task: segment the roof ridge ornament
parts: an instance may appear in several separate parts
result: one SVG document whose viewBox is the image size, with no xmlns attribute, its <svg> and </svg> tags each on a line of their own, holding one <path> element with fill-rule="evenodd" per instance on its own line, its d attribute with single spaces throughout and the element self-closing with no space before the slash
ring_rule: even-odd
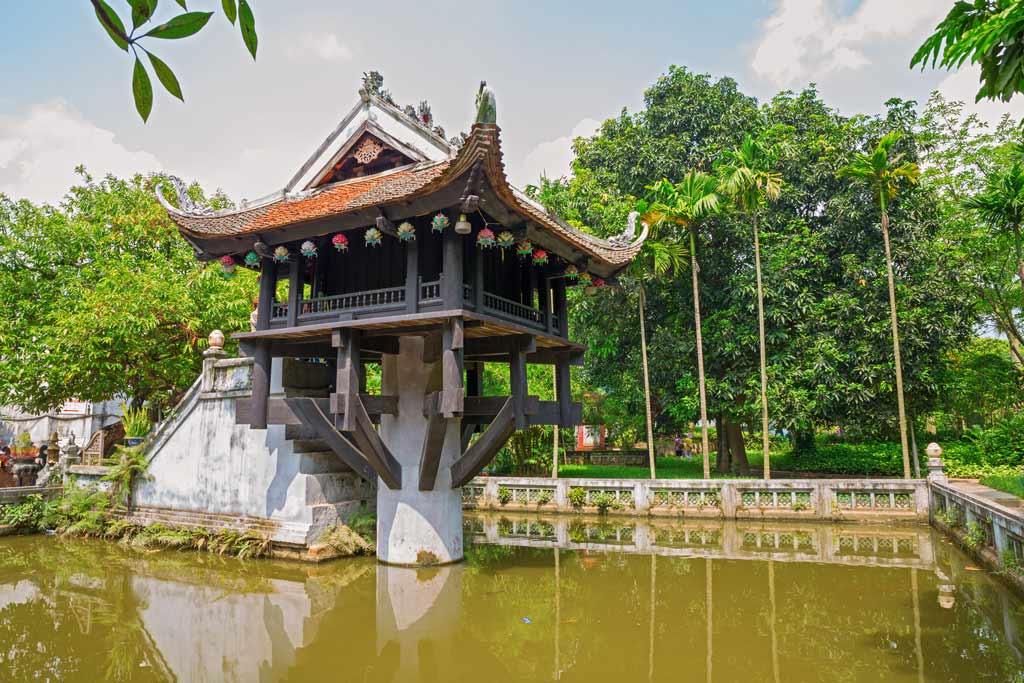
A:
<svg viewBox="0 0 1024 683">
<path fill-rule="evenodd" d="M 641 244 L 647 238 L 649 227 L 646 222 L 642 222 L 643 229 L 639 238 L 634 241 L 636 234 L 636 221 L 640 214 L 636 211 L 631 211 L 627 218 L 627 226 L 623 233 L 613 237 L 608 240 L 609 243 L 617 247 L 623 248 Z"/>
<path fill-rule="evenodd" d="M 476 104 L 477 110 L 475 123 L 479 124 L 496 124 L 496 100 L 493 90 L 487 87 L 486 81 L 481 81 L 476 99 Z"/>
<path fill-rule="evenodd" d="M 172 175 L 167 175 L 168 179 L 171 183 L 175 191 L 178 205 L 178 210 L 184 213 L 196 216 L 209 216 L 215 214 L 215 209 L 205 204 L 197 202 L 188 194 L 188 189 L 185 183 L 178 176 Z M 157 189 L 159 192 L 159 185 Z"/>
</svg>

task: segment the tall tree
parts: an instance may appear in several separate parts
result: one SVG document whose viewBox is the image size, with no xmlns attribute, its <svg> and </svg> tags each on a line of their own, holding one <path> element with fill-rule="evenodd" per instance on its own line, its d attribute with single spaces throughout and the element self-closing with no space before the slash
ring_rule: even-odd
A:
<svg viewBox="0 0 1024 683">
<path fill-rule="evenodd" d="M 1024 223 L 1024 169 L 1020 162 L 1015 162 L 1008 169 L 990 174 L 987 178 L 985 191 L 966 199 L 963 203 L 964 207 L 974 211 L 997 232 L 1005 232 L 1012 240 L 1017 272 L 1021 286 L 1024 286 L 1024 251 L 1022 251 L 1022 223 Z M 1018 154 L 1024 154 L 1024 147 L 1017 147 Z"/>
<path fill-rule="evenodd" d="M 871 152 L 856 154 L 850 164 L 839 170 L 839 177 L 854 179 L 869 185 L 878 202 L 881 218 L 881 224 L 885 253 L 896 382 L 897 401 L 904 472 L 905 478 L 911 478 L 910 461 L 900 347 L 897 309 L 889 231 L 889 205 L 896 196 L 902 181 L 916 183 L 921 173 L 916 163 L 903 161 L 903 155 L 892 151 L 892 147 L 902 138 L 899 132 L 895 131 L 884 135 Z"/>
<path fill-rule="evenodd" d="M 702 440 L 702 450 L 704 479 L 710 478 L 706 379 L 705 381 L 699 285 L 699 266 L 697 258 L 697 232 L 703 221 L 721 212 L 722 206 L 717 190 L 719 183 L 715 177 L 700 171 L 688 171 L 679 183 L 673 184 L 665 178 L 651 186 L 653 201 L 643 203 L 645 221 L 652 225 L 674 225 L 688 231 L 695 326 Z"/>
<path fill-rule="evenodd" d="M 767 367 L 763 287 L 759 225 L 762 211 L 766 203 L 778 199 L 784 182 L 781 173 L 775 169 L 775 151 L 748 134 L 741 145 L 725 152 L 717 165 L 723 191 L 733 199 L 750 221 L 753 231 L 758 317 L 759 358 L 760 362 L 760 395 L 762 426 L 763 474 L 764 479 L 770 479 L 770 444 L 767 387 Z"/>
</svg>

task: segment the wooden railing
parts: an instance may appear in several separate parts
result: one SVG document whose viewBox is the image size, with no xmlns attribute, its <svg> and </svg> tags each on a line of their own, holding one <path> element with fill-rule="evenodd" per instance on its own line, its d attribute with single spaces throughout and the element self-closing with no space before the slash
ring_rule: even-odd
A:
<svg viewBox="0 0 1024 683">
<path fill-rule="evenodd" d="M 356 292 L 302 300 L 300 304 L 299 320 L 327 317 L 334 313 L 343 312 L 366 311 L 390 308 L 405 303 L 405 290 L 404 286 Z M 275 303 L 272 309 L 272 320 L 287 318 L 288 310 L 288 303 Z"/>
<path fill-rule="evenodd" d="M 484 292 L 483 299 L 483 305 L 486 312 L 495 314 L 501 317 L 509 318 L 536 327 L 544 328 L 546 323 L 544 312 L 526 305 L 504 298 L 488 292 Z"/>
<path fill-rule="evenodd" d="M 440 280 L 435 281 L 421 282 L 419 286 L 420 293 L 419 298 L 420 303 L 433 303 L 441 300 L 441 295 Z"/>
</svg>

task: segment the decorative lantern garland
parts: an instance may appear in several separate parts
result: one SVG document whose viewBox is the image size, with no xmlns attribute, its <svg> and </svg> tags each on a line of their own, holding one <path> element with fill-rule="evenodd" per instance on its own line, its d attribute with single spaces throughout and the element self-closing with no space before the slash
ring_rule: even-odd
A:
<svg viewBox="0 0 1024 683">
<path fill-rule="evenodd" d="M 233 257 L 229 255 L 225 255 L 220 260 L 222 274 L 226 277 L 233 277 L 236 267 Z"/>
<path fill-rule="evenodd" d="M 278 246 L 273 253 L 273 257 L 274 261 L 280 263 L 288 261 L 290 254 L 289 250 L 283 246 Z"/>
<path fill-rule="evenodd" d="M 431 222 L 433 232 L 439 233 L 443 233 L 446 228 L 450 225 L 450 220 L 444 213 L 438 212 L 433 218 Z"/>
<path fill-rule="evenodd" d="M 531 242 L 524 240 L 519 242 L 516 248 L 516 253 L 520 256 L 525 257 L 529 257 L 533 252 L 533 248 Z"/>
<path fill-rule="evenodd" d="M 315 243 L 309 240 L 303 242 L 301 246 L 300 251 L 302 255 L 308 258 L 316 258 L 317 254 L 317 247 Z"/>
<path fill-rule="evenodd" d="M 407 221 L 400 224 L 397 229 L 397 234 L 400 241 L 405 242 L 414 241 L 416 238 L 415 229 L 413 225 Z"/>
<path fill-rule="evenodd" d="M 382 239 L 382 234 L 380 230 L 374 227 L 367 229 L 364 236 L 366 245 L 369 246 L 380 246 Z"/>
<path fill-rule="evenodd" d="M 564 272 L 564 277 L 570 280 L 574 280 L 578 278 L 580 273 L 578 268 L 574 265 L 569 265 Z"/>
<path fill-rule="evenodd" d="M 532 252 L 533 265 L 546 265 L 548 262 L 548 255 L 543 249 L 537 249 Z"/>
<path fill-rule="evenodd" d="M 250 251 L 245 255 L 244 260 L 245 264 L 251 267 L 258 265 L 260 261 L 259 255 L 255 251 Z"/>
<path fill-rule="evenodd" d="M 344 252 L 348 250 L 348 240 L 346 236 L 342 232 L 334 235 L 332 239 L 332 243 L 337 251 Z"/>
<path fill-rule="evenodd" d="M 507 230 L 499 233 L 496 240 L 497 246 L 503 249 L 514 246 L 515 240 L 513 233 Z"/>
<path fill-rule="evenodd" d="M 495 234 L 490 229 L 485 227 L 477 233 L 477 246 L 482 249 L 486 249 L 493 248 L 496 244 Z"/>
</svg>

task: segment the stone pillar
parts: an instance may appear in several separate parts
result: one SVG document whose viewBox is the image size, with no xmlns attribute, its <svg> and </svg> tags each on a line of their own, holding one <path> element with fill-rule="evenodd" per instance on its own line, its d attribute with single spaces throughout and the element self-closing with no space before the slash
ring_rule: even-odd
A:
<svg viewBox="0 0 1024 683">
<path fill-rule="evenodd" d="M 380 437 L 402 467 L 402 489 L 393 491 L 382 481 L 378 481 L 377 506 L 377 556 L 380 561 L 391 564 L 423 566 L 457 562 L 463 558 L 463 542 L 461 489 L 451 489 L 450 466 L 461 455 L 461 419 L 448 419 L 434 490 L 419 491 L 419 473 L 427 427 L 424 406 L 425 396 L 441 389 L 441 364 L 423 362 L 423 338 L 407 336 L 400 339 L 400 351 L 398 355 L 385 354 L 382 366 L 382 393 L 399 397 L 398 416 L 382 415 Z"/>
<path fill-rule="evenodd" d="M 942 450 L 938 444 L 933 442 L 926 447 L 926 453 L 928 457 L 927 465 L 928 469 L 927 481 L 930 482 L 946 483 L 947 478 L 944 472 L 944 466 L 941 458 Z"/>
</svg>

